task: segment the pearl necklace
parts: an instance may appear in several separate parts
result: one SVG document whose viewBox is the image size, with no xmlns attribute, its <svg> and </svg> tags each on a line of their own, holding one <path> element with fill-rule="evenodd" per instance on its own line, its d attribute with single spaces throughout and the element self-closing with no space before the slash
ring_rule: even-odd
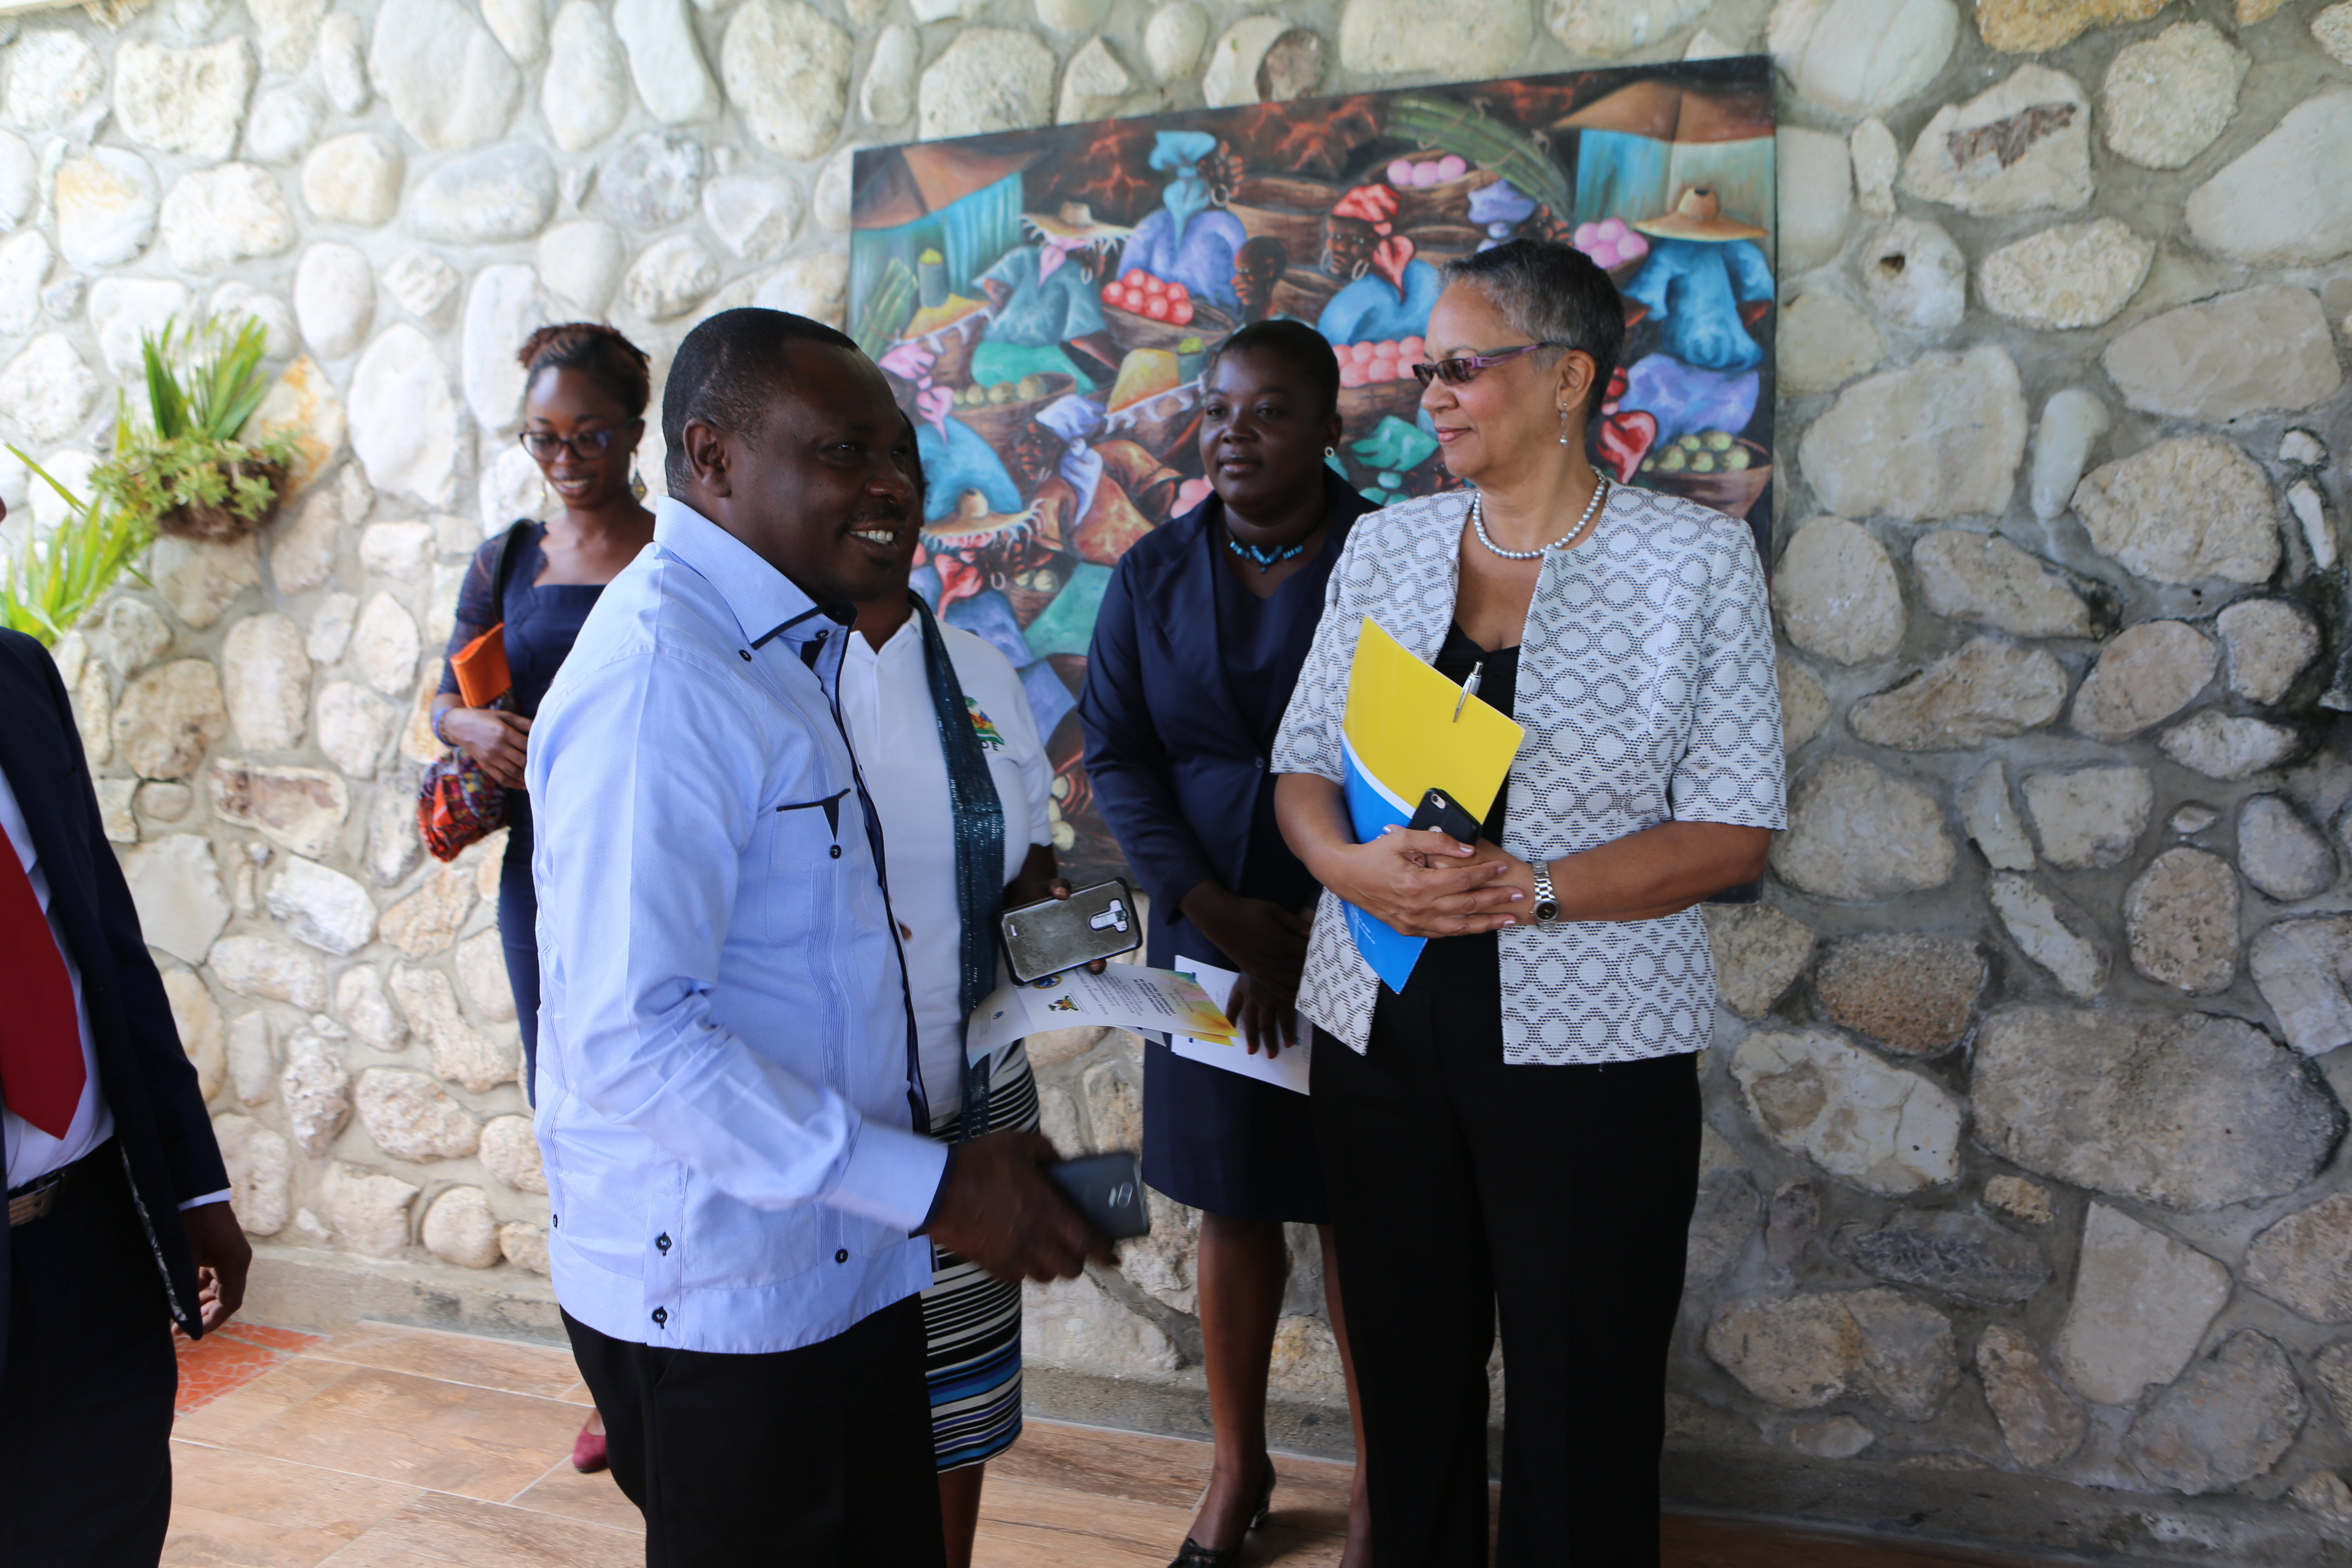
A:
<svg viewBox="0 0 2352 1568">
<path fill-rule="evenodd" d="M 1568 547 L 1580 540 L 1601 507 L 1610 489 L 1610 480 L 1597 475 L 1596 489 L 1574 530 L 1561 539 L 1530 551 L 1505 550 L 1495 543 L 1484 527 L 1481 507 L 1481 497 L 1475 489 L 1470 508 L 1470 517 L 1477 538 L 1489 552 L 1501 558 L 1517 561 L 1538 560 L 1548 551 Z"/>
</svg>

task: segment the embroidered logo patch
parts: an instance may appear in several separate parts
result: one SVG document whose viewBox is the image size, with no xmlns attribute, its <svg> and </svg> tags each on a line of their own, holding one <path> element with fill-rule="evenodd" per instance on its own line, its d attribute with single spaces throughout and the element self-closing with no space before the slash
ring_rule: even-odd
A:
<svg viewBox="0 0 2352 1568">
<path fill-rule="evenodd" d="M 1005 749 L 1005 742 L 998 729 L 972 698 L 967 695 L 965 700 L 975 732 L 983 746 L 988 749 L 999 751 Z"/>
</svg>

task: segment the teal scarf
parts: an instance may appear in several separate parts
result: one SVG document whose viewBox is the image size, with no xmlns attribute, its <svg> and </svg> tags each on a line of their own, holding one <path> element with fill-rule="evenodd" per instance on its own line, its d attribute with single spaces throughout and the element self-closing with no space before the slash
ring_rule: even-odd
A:
<svg viewBox="0 0 2352 1568">
<path fill-rule="evenodd" d="M 960 921 L 960 1016 L 966 1020 L 993 988 L 997 966 L 995 929 L 1003 903 L 1004 813 L 967 701 L 936 618 L 922 596 L 909 593 L 914 612 L 920 624 L 928 679 L 945 761 L 954 831 L 957 900 Z M 967 1141 L 987 1131 L 988 1068 L 966 1063 L 959 1141 Z"/>
</svg>

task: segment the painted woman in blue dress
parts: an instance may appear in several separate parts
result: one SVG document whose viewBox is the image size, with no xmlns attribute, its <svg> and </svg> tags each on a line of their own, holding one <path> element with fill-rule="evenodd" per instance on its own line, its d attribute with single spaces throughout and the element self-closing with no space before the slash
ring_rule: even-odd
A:
<svg viewBox="0 0 2352 1568">
<path fill-rule="evenodd" d="M 1764 352 L 1748 328 L 1768 308 L 1775 290 L 1769 263 L 1755 241 L 1766 231 L 1722 216 L 1714 191 L 1699 185 L 1685 192 L 1674 212 L 1633 225 L 1654 241 L 1651 258 L 1622 292 L 1629 303 L 1642 307 L 1664 328 L 1660 350 L 1630 364 L 1621 408 L 1648 411 L 1658 420 L 1657 444 L 1708 429 L 1738 434 L 1751 422 L 1758 404 Z"/>
<path fill-rule="evenodd" d="M 1436 269 L 1414 258 L 1414 241 L 1391 231 L 1398 205 L 1394 193 L 1383 185 L 1370 184 L 1353 188 L 1336 205 L 1326 222 L 1325 271 L 1347 280 L 1327 305 L 1316 323 L 1318 331 L 1336 346 L 1365 342 L 1394 342 L 1422 334 L 1442 286 Z"/>
<path fill-rule="evenodd" d="M 1163 193 L 1161 209 L 1142 219 L 1122 254 L 1122 268 L 1139 268 L 1163 281 L 1181 282 L 1192 296 L 1231 310 L 1238 303 L 1234 283 L 1234 259 L 1249 237 L 1240 222 L 1223 207 L 1225 156 L 1215 137 L 1198 131 L 1160 131 L 1148 162 L 1152 169 L 1173 169 L 1176 174 Z"/>
</svg>

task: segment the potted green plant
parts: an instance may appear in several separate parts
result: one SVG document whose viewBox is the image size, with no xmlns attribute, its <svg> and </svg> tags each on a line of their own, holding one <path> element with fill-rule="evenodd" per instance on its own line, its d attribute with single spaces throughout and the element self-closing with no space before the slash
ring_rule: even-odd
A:
<svg viewBox="0 0 2352 1568">
<path fill-rule="evenodd" d="M 163 532 L 191 539 L 226 542 L 258 531 L 280 500 L 296 457 L 296 437 L 288 430 L 248 443 L 240 435 L 268 390 L 261 365 L 267 346 L 267 329 L 249 315 L 233 329 L 215 321 L 179 331 L 168 321 L 161 333 L 142 335 L 148 418 L 133 420 L 127 397 L 120 397 L 113 456 L 93 471 L 89 481 L 97 499 Z"/>
</svg>

